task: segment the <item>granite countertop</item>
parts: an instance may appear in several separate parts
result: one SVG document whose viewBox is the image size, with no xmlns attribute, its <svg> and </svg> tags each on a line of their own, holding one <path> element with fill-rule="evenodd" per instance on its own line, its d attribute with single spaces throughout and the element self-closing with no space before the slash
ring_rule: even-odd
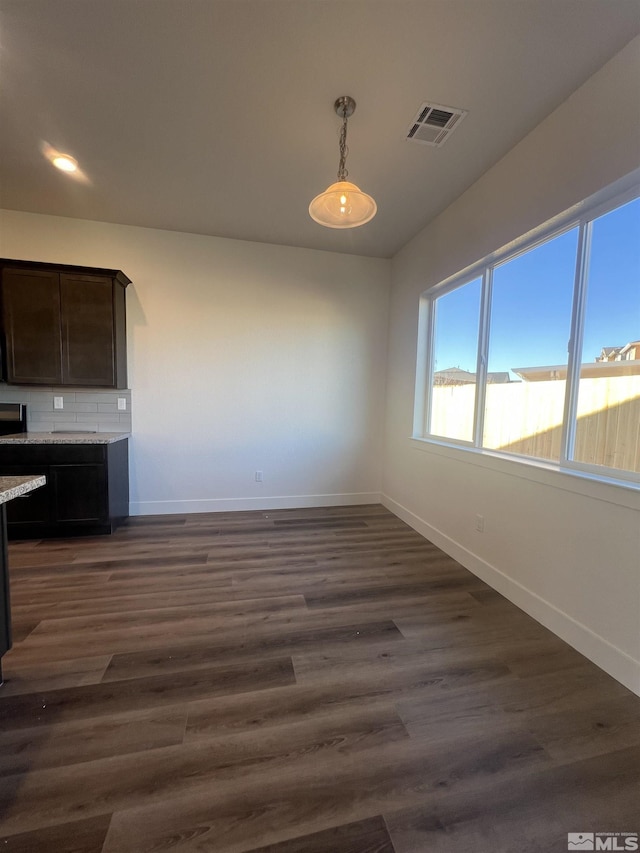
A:
<svg viewBox="0 0 640 853">
<path fill-rule="evenodd" d="M 97 432 L 26 432 L 0 436 L 0 444 L 40 445 L 55 444 L 85 444 L 94 445 L 109 444 L 129 438 L 131 434 L 127 432 L 121 433 Z"/>
<path fill-rule="evenodd" d="M 21 496 L 33 490 L 46 484 L 46 477 L 43 475 L 27 475 L 25 476 L 15 476 L 11 477 L 5 476 L 0 477 L 0 505 L 13 499 Z"/>
</svg>

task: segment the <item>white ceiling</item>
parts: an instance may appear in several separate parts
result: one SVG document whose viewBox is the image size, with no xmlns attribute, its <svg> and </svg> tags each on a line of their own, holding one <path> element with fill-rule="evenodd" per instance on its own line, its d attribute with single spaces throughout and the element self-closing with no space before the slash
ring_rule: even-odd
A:
<svg viewBox="0 0 640 853">
<path fill-rule="evenodd" d="M 293 0 L 0 0 L 0 206 L 6 208 L 389 258 L 640 31 L 640 0 Z M 339 120 L 333 111 L 333 100 L 345 93 L 357 99 L 357 111 L 349 123 L 349 177 L 378 200 L 378 216 L 364 227 L 343 231 L 324 229 L 308 217 L 308 201 L 336 178 Z M 404 140 L 417 108 L 425 101 L 467 109 L 469 115 L 440 150 Z M 40 152 L 43 141 L 78 158 L 87 182 L 76 181 L 53 169 Z"/>
</svg>

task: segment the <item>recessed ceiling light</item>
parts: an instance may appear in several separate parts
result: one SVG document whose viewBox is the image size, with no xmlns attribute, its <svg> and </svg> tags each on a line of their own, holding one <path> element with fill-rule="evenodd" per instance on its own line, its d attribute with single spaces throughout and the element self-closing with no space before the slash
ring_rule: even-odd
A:
<svg viewBox="0 0 640 853">
<path fill-rule="evenodd" d="M 47 141 L 42 141 L 41 146 L 41 152 L 48 161 L 58 169 L 66 173 L 70 174 L 74 173 L 78 174 L 82 174 L 78 166 L 77 160 L 72 156 L 52 146 Z"/>
<path fill-rule="evenodd" d="M 77 160 L 69 155 L 60 153 L 57 153 L 51 160 L 52 164 L 61 171 L 68 172 L 76 172 L 78 168 Z"/>
<path fill-rule="evenodd" d="M 41 140 L 40 145 L 40 151 L 47 161 L 59 170 L 65 173 L 70 180 L 84 184 L 89 185 L 92 184 L 88 177 L 83 171 L 74 157 L 66 153 L 51 145 L 45 140 Z"/>
</svg>

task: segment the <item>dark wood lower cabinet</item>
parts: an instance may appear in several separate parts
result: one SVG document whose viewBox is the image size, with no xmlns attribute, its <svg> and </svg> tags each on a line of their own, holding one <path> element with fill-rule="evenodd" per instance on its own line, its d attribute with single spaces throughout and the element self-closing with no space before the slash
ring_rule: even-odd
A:
<svg viewBox="0 0 640 853">
<path fill-rule="evenodd" d="M 111 533 L 128 515 L 128 441 L 124 439 L 111 444 L 97 445 L 0 445 L 0 476 L 13 476 L 27 474 L 44 474 L 48 480 L 46 486 L 10 502 L 7 508 L 7 527 L 9 539 L 23 539 Z"/>
</svg>

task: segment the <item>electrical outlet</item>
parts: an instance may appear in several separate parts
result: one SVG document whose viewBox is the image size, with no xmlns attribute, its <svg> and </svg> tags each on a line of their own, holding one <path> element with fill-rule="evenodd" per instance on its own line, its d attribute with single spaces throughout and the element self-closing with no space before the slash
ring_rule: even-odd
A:
<svg viewBox="0 0 640 853">
<path fill-rule="evenodd" d="M 476 514 L 476 518 L 475 531 L 482 533 L 484 532 L 484 516 L 480 514 Z"/>
<path fill-rule="evenodd" d="M 64 406 L 64 400 L 62 396 L 54 396 L 53 401 L 54 409 L 58 410 L 62 410 Z"/>
<path fill-rule="evenodd" d="M 256 470 L 255 473 L 255 482 L 258 483 L 262 483 L 263 481 L 263 472 L 260 470 Z"/>
<path fill-rule="evenodd" d="M 127 402 L 126 398 L 119 397 L 118 399 L 117 397 L 117 409 L 120 411 L 126 411 L 127 407 Z"/>
</svg>

